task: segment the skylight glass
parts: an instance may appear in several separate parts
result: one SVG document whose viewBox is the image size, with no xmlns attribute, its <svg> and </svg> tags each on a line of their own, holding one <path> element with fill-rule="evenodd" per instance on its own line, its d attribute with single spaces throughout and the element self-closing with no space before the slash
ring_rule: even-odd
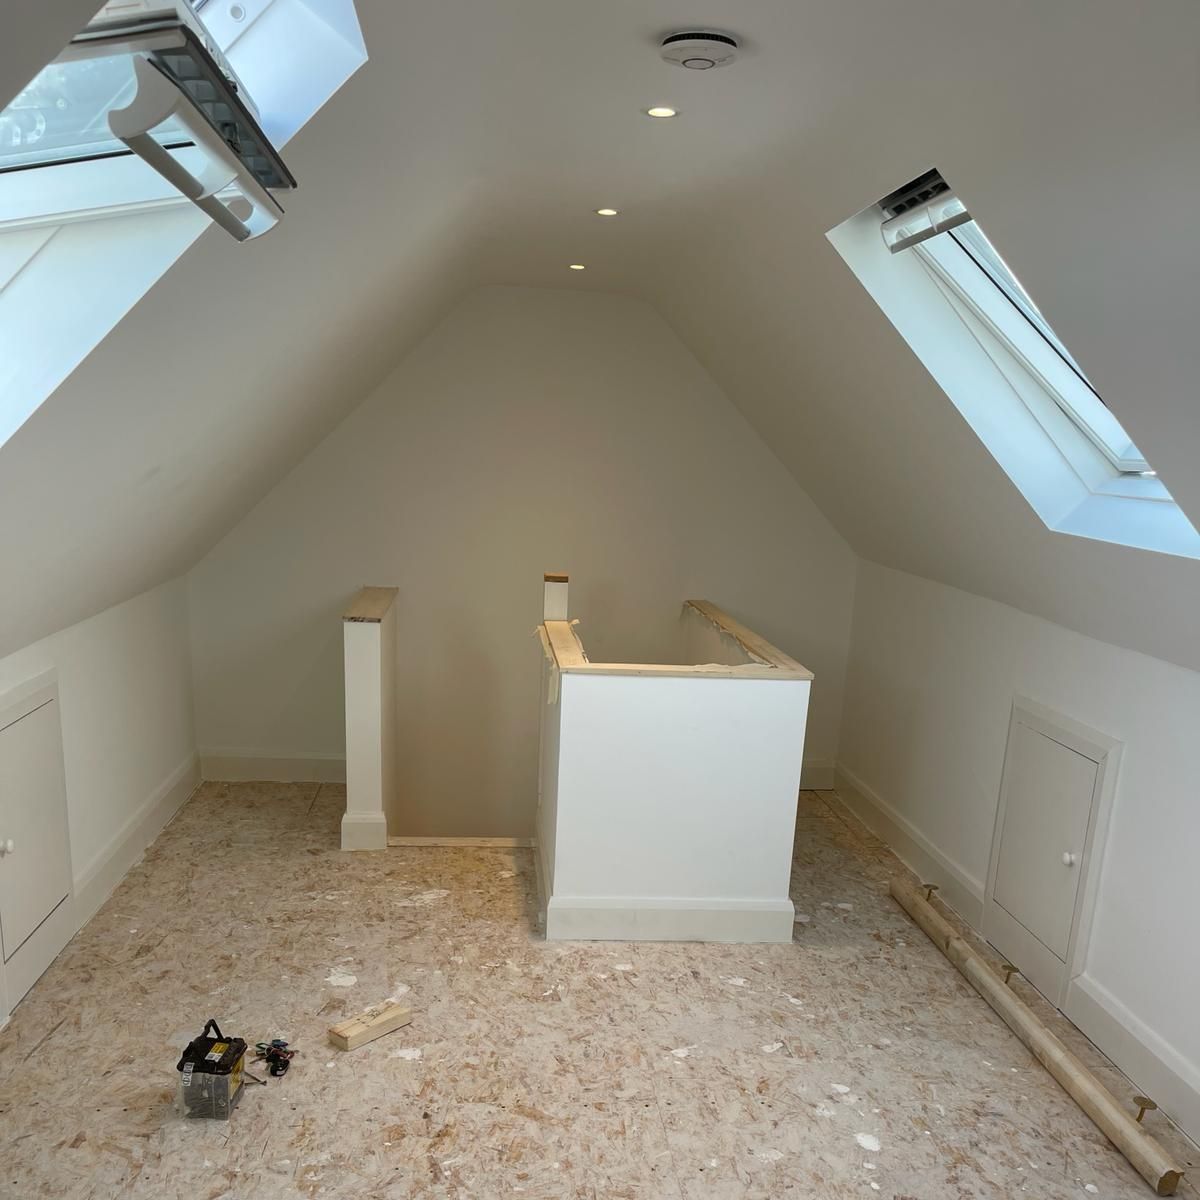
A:
<svg viewBox="0 0 1200 1200">
<path fill-rule="evenodd" d="M 915 244 L 911 251 L 949 283 L 1015 354 L 1032 368 L 1045 391 L 1121 475 L 1144 476 L 1151 472 L 1150 466 L 1010 268 L 976 222 L 970 219 L 950 230 Z"/>
<path fill-rule="evenodd" d="M 1077 412 L 1071 407 L 1068 413 L 1097 439 L 1123 473 L 1144 475 L 1153 473 L 1143 455 L 1108 408 L 1083 370 L 1059 338 L 1018 279 L 975 221 L 970 220 L 947 233 L 962 248 L 1095 397 L 1096 405 L 1086 404 L 1087 412 Z"/>
<path fill-rule="evenodd" d="M 950 235 L 961 245 L 1043 337 L 1085 382 L 1089 382 L 1079 366 L 1050 326 L 1027 292 L 975 221 L 971 220 L 951 231 Z"/>
<path fill-rule="evenodd" d="M 127 105 L 136 91 L 132 57 L 128 53 L 70 62 L 55 62 L 46 67 L 0 114 L 0 172 L 111 154 L 128 154 L 127 148 L 108 130 L 108 112 Z M 153 130 L 155 138 L 165 145 L 187 141 L 182 127 L 170 121 Z"/>
</svg>

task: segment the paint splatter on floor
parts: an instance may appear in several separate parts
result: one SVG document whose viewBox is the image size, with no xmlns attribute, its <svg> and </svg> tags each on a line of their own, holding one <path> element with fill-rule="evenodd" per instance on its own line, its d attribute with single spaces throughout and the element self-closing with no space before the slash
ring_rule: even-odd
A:
<svg viewBox="0 0 1200 1200">
<path fill-rule="evenodd" d="M 471 847 L 398 847 L 376 854 L 342 854 L 336 847 L 345 791 L 326 785 L 205 785 L 19 1007 L 0 1036 L 3 1200 L 461 1200 L 512 1195 L 520 1200 L 779 1200 L 790 1197 L 974 1200 L 1035 1195 L 1041 1200 L 1142 1200 L 1145 1185 L 885 893 L 897 861 L 827 797 L 803 793 L 791 893 L 799 910 L 818 915 L 787 945 L 545 943 L 538 934 L 532 852 Z M 230 1122 L 186 1122 L 172 1110 L 179 1047 L 210 1018 L 251 1042 L 282 1035 L 300 1052 L 287 1075 L 248 1089 Z M 414 1009 L 412 1025 L 345 1054 L 327 1048 L 326 1029 L 388 994 Z M 1075 1053 L 1120 1079 L 1078 1032 L 1065 1034 Z M 884 1146 L 874 1170 L 864 1166 L 859 1130 Z M 820 905 L 831 896 L 854 906 L 834 913 Z M 346 988 L 330 981 L 337 972 L 358 979 Z"/>
</svg>

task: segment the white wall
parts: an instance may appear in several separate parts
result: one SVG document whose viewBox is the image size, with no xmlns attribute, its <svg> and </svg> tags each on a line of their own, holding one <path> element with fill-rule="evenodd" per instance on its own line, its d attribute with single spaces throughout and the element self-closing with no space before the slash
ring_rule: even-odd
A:
<svg viewBox="0 0 1200 1200">
<path fill-rule="evenodd" d="M 792 942 L 795 912 L 789 895 L 804 729 L 810 693 L 809 680 L 656 674 L 628 675 L 564 672 L 560 680 L 561 693 L 554 842 L 543 860 L 550 876 L 545 932 L 548 940 Z"/>
<path fill-rule="evenodd" d="M 185 586 L 182 580 L 174 580 L 0 659 L 0 694 L 50 669 L 56 672 L 59 691 L 73 874 L 83 920 L 129 867 L 182 799 L 186 799 L 197 779 Z"/>
<path fill-rule="evenodd" d="M 204 755 L 280 758 L 343 754 L 340 609 L 360 584 L 398 585 L 401 790 L 408 834 L 529 835 L 536 797 L 539 645 L 530 636 L 542 613 L 542 571 L 563 569 L 571 574 L 571 604 L 594 660 L 655 660 L 679 645 L 679 607 L 686 597 L 710 598 L 816 672 L 808 739 L 810 759 L 829 764 L 835 756 L 853 588 L 853 554 L 652 309 L 622 296 L 490 287 L 472 294 L 393 374 L 231 532 L 189 575 L 199 744 Z"/>
<path fill-rule="evenodd" d="M 983 897 L 1012 697 L 1023 694 L 1124 743 L 1093 929 L 1084 973 L 1066 1005 L 1071 1017 L 1195 1136 L 1200 1132 L 1200 1025 L 1195 1018 L 1200 975 L 1196 928 L 1200 908 L 1197 731 L 1200 726 L 1200 674 L 1088 638 L 1004 605 L 865 561 L 860 565 L 840 760 L 851 784 L 880 803 L 871 818 L 921 870 L 934 876 L 965 910 Z"/>
</svg>

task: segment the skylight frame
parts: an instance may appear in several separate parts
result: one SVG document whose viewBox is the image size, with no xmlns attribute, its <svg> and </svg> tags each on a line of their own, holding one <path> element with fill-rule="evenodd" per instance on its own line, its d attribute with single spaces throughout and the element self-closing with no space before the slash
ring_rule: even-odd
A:
<svg viewBox="0 0 1200 1200">
<path fill-rule="evenodd" d="M 1078 430 L 1101 452 L 1118 475 L 1144 478 L 1152 470 L 1116 417 L 1112 414 L 1030 298 L 1029 304 L 1042 322 L 1036 323 L 1005 287 L 1001 286 L 956 235 L 973 227 L 991 247 L 978 223 L 972 222 L 926 240 L 908 250 L 963 300 L 1037 381 Z M 1027 299 L 1029 295 L 1010 270 L 1009 277 Z M 1062 447 L 1073 458 L 1072 447 Z"/>
<path fill-rule="evenodd" d="M 1112 456 L 1059 399 L 1076 387 L 1088 398 L 1077 401 L 1107 414 L 1102 402 L 988 276 L 979 283 L 980 268 L 957 242 L 944 235 L 960 203 L 951 193 L 942 205 L 940 195 L 910 222 L 898 220 L 893 210 L 875 203 L 828 231 L 827 238 L 1021 495 L 1049 530 L 1128 547 L 1200 560 L 1200 535 L 1159 478 L 1117 469 Z"/>
</svg>

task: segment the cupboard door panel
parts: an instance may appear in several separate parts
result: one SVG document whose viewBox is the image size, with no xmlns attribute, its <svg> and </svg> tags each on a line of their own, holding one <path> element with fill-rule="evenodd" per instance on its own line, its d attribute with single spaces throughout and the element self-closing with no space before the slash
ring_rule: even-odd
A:
<svg viewBox="0 0 1200 1200">
<path fill-rule="evenodd" d="M 71 870 L 58 701 L 50 700 L 0 730 L 0 936 L 5 961 L 9 960 L 40 924 L 71 892 Z"/>
</svg>

